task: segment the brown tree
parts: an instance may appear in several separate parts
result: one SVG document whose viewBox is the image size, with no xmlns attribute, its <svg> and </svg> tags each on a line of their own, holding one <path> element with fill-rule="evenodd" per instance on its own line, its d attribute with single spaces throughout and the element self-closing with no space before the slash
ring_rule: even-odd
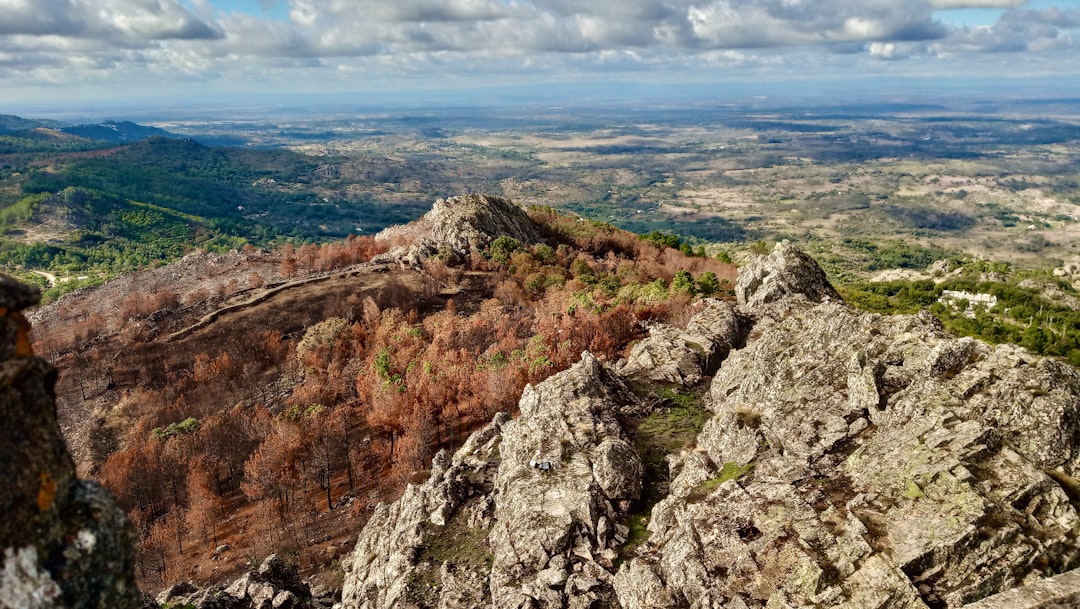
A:
<svg viewBox="0 0 1080 609">
<path fill-rule="evenodd" d="M 190 462 L 187 483 L 189 498 L 189 508 L 187 512 L 187 519 L 189 527 L 201 535 L 205 543 L 212 542 L 212 548 L 217 545 L 217 536 L 218 524 L 225 515 L 225 503 L 215 490 L 215 483 L 213 469 L 208 455 L 201 455 Z"/>
</svg>

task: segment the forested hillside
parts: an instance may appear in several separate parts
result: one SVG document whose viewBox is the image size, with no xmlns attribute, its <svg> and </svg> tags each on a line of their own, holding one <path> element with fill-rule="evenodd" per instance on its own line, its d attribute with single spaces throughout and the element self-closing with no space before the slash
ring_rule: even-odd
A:
<svg viewBox="0 0 1080 609">
<path fill-rule="evenodd" d="M 459 265 L 437 257 L 424 261 L 422 272 L 377 264 L 352 266 L 392 245 L 363 238 L 321 246 L 222 257 L 215 281 L 261 273 L 266 282 L 244 280 L 215 294 L 182 291 L 184 275 L 164 267 L 134 276 L 141 285 L 156 287 L 108 307 L 94 308 L 110 291 L 79 300 L 68 297 L 43 312 L 35 330 L 39 350 L 55 359 L 62 371 L 57 393 L 61 415 L 81 468 L 107 484 L 142 531 L 141 576 L 149 587 L 189 576 L 201 582 L 235 572 L 273 551 L 291 553 L 309 573 L 328 571 L 377 500 L 389 497 L 426 467 L 435 448 L 454 445 L 498 411 L 513 410 L 523 388 L 571 365 L 584 349 L 613 362 L 652 320 L 685 320 L 697 295 L 728 296 L 735 267 L 661 246 L 612 227 L 537 208 L 530 213 L 547 241 L 531 247 L 504 236 Z"/>
<path fill-rule="evenodd" d="M 323 160 L 283 150 L 254 150 L 206 147 L 190 139 L 151 138 L 120 147 L 105 147 L 101 141 L 52 138 L 42 144 L 49 155 L 36 154 L 35 144 L 22 137 L 4 140 L 22 152 L 1 157 L 4 169 L 0 174 L 0 268 L 32 280 L 27 271 L 40 270 L 69 279 L 48 297 L 128 271 L 175 259 L 196 247 L 210 251 L 226 251 L 250 244 L 261 247 L 287 239 L 303 241 L 340 238 L 363 231 L 374 232 L 390 224 L 407 222 L 423 213 L 424 203 L 386 205 L 366 202 L 362 197 L 334 195 L 346 185 Z M 68 145 L 81 152 L 66 155 Z"/>
<path fill-rule="evenodd" d="M 935 277 L 881 281 L 852 281 L 841 287 L 846 301 L 864 310 L 880 313 L 915 313 L 926 308 L 951 331 L 962 336 L 972 336 L 994 344 L 1009 343 L 1021 345 L 1033 353 L 1060 357 L 1080 367 L 1080 297 L 1071 283 L 1046 271 L 1013 269 L 1006 263 L 992 263 L 984 260 L 942 259 L 939 266 L 950 270 Z"/>
</svg>

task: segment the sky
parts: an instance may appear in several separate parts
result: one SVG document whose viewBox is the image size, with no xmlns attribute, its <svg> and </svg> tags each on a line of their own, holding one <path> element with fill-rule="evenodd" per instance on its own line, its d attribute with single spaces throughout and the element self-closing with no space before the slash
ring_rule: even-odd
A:
<svg viewBox="0 0 1080 609">
<path fill-rule="evenodd" d="M 907 83 L 955 88 L 966 83 L 1038 95 L 1077 90 L 1080 79 L 1080 0 L 0 0 L 0 113 L 99 104 L 212 103 L 216 100 L 269 100 L 299 96 L 369 99 L 392 93 L 434 99 L 487 88 L 559 91 L 566 95 L 602 88 L 631 91 L 697 89 L 784 92 L 794 95 L 887 86 L 902 91 Z"/>
</svg>

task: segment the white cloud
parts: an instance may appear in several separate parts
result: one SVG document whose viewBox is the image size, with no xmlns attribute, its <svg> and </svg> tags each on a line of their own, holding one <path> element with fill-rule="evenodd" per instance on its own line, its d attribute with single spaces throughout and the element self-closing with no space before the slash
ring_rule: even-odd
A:
<svg viewBox="0 0 1080 609">
<path fill-rule="evenodd" d="M 1025 4 L 1027 0 L 929 0 L 930 6 L 936 10 L 974 8 L 1001 9 L 1016 8 Z"/>
<path fill-rule="evenodd" d="M 887 43 L 873 42 L 868 47 L 868 51 L 871 55 L 887 59 L 894 59 L 897 54 L 897 45 L 894 43 Z"/>
<path fill-rule="evenodd" d="M 30 0 L 0 0 L 0 12 L 4 17 L 0 22 L 0 35 L 59 36 L 82 38 L 95 38 L 121 44 L 134 40 L 209 39 L 220 37 L 221 33 L 215 26 L 197 17 L 176 0 Z"/>
<path fill-rule="evenodd" d="M 1080 41 L 1061 29 L 1080 25 L 1080 9 L 1064 11 L 1057 9 L 1041 10 L 1017 10 L 1006 12 L 995 25 L 960 30 L 938 45 L 941 50 L 972 53 L 1032 52 L 1063 51 L 1067 50 L 1080 51 Z"/>
<path fill-rule="evenodd" d="M 1072 29 L 1080 26 L 1080 9 L 1022 10 L 1023 0 L 591 0 L 260 0 L 282 19 L 214 9 L 211 0 L 0 0 L 0 83 L 78 80 L 168 79 L 171 72 L 192 78 L 232 80 L 282 78 L 292 87 L 301 69 L 315 81 L 363 76 L 373 82 L 426 75 L 452 79 L 454 75 L 507 74 L 513 77 L 640 71 L 707 73 L 756 69 L 773 71 L 858 68 L 895 70 L 900 64 L 938 62 L 942 67 L 961 58 L 1001 52 L 1040 54 L 1068 66 L 1067 53 L 1078 50 Z M 1007 8 L 1000 22 L 988 28 L 956 28 L 935 20 L 935 11 L 956 8 Z"/>
</svg>

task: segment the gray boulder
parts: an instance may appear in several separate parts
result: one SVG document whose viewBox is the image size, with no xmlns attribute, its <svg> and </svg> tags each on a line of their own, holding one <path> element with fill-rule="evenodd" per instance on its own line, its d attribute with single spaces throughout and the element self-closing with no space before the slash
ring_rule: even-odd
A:
<svg viewBox="0 0 1080 609">
<path fill-rule="evenodd" d="M 840 301 L 841 297 L 828 281 L 824 273 L 812 258 L 785 240 L 776 245 L 770 254 L 756 257 L 740 269 L 735 288 L 738 304 L 751 310 L 777 301 L 793 299 L 817 303 L 829 300 Z"/>
<path fill-rule="evenodd" d="M 1075 570 L 1063 574 L 1037 581 L 1019 588 L 1009 590 L 965 606 L 965 609 L 1070 609 L 1080 606 L 1080 570 Z"/>
<path fill-rule="evenodd" d="M 246 573 L 230 583 L 216 585 L 200 590 L 190 583 L 177 584 L 163 591 L 157 598 L 158 603 L 179 607 L 191 605 L 197 609 L 304 609 L 313 607 L 313 594 L 308 584 L 302 580 L 296 567 L 278 555 L 273 553 L 260 564 L 258 569 Z"/>
<path fill-rule="evenodd" d="M 685 331 L 666 324 L 656 324 L 650 327 L 648 336 L 633 346 L 625 362 L 617 369 L 620 375 L 630 378 L 690 386 L 697 384 L 708 374 L 712 374 L 732 349 L 740 345 L 744 339 L 743 323 L 735 309 L 730 303 L 715 299 L 706 299 L 697 306 L 701 309 L 688 321 Z"/>
<path fill-rule="evenodd" d="M 184 582 L 179 582 L 168 587 L 159 593 L 155 599 L 158 605 L 162 605 L 170 603 L 175 599 L 184 597 L 190 595 L 199 591 L 199 588 L 193 582 L 188 581 Z"/>
</svg>

